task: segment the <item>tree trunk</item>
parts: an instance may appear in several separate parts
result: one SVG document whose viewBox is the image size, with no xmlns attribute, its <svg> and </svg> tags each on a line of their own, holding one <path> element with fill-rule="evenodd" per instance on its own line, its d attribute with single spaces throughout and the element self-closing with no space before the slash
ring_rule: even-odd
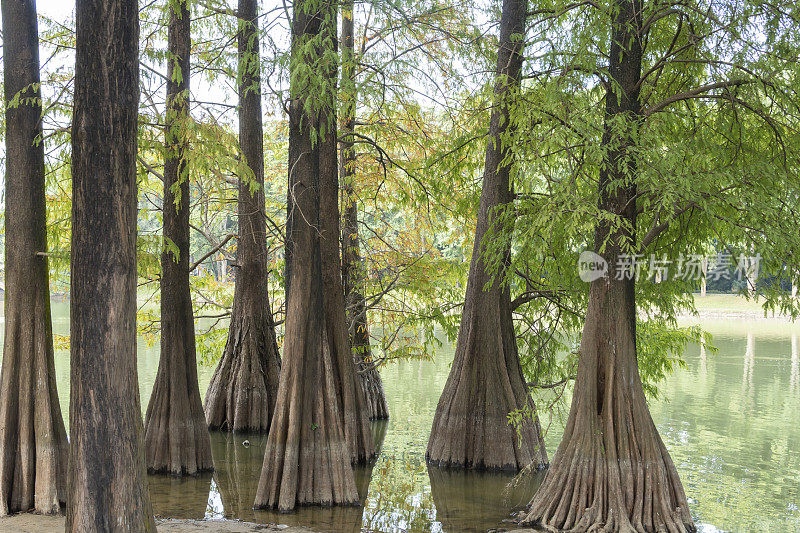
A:
<svg viewBox="0 0 800 533">
<path fill-rule="evenodd" d="M 290 511 L 298 505 L 359 504 L 352 463 L 372 459 L 374 448 L 361 389 L 357 385 L 346 326 L 339 258 L 339 231 L 337 150 L 334 91 L 323 96 L 322 110 L 310 111 L 305 105 L 309 89 L 292 84 L 289 114 L 289 198 L 291 226 L 286 240 L 290 243 L 287 311 L 283 369 L 281 374 L 277 405 L 266 447 L 264 460 L 255 501 L 255 508 L 277 508 L 281 511 Z M 295 3 L 292 26 L 292 70 L 302 65 L 314 68 L 327 68 L 327 80 L 336 80 L 336 71 L 320 61 L 325 51 L 317 46 L 309 53 L 308 41 L 326 32 L 324 43 L 336 43 L 336 11 L 334 2 L 324 2 L 315 11 L 308 3 Z M 314 143 L 314 128 L 319 135 Z"/>
<path fill-rule="evenodd" d="M 700 296 L 705 297 L 707 293 L 707 283 L 708 261 L 708 257 L 703 257 L 701 266 L 702 272 L 701 283 Z"/>
<path fill-rule="evenodd" d="M 162 269 L 161 286 L 161 354 L 158 371 L 145 418 L 145 442 L 147 467 L 149 472 L 194 475 L 200 472 L 213 470 L 210 442 L 198 386 L 194 321 L 189 279 L 190 233 L 189 218 L 190 192 L 187 164 L 188 150 L 186 135 L 189 119 L 189 90 L 191 41 L 189 0 L 180 1 L 171 7 L 168 40 L 169 49 L 166 116 L 163 217 L 165 246 L 161 258 Z M 177 255 L 165 245 L 168 240 L 176 247 Z"/>
<path fill-rule="evenodd" d="M 146 477 L 142 422 L 136 363 L 136 350 L 137 122 L 139 90 L 138 3 L 134 0 L 78 0 L 76 12 L 76 60 L 74 109 L 72 129 L 73 173 L 71 280 L 71 352 L 70 445 L 67 514 L 67 531 L 111 531 L 142 532 L 155 530 Z"/>
<path fill-rule="evenodd" d="M 496 102 L 491 118 L 489 141 L 486 150 L 484 176 L 473 250 L 459 335 L 451 371 L 437 407 L 426 455 L 429 462 L 443 466 L 483 469 L 517 470 L 531 463 L 541 466 L 547 465 L 547 457 L 534 404 L 528 393 L 519 359 L 511 312 L 509 289 L 501 285 L 499 278 L 492 283 L 482 258 L 484 238 L 489 231 L 507 235 L 513 230 L 512 223 L 501 222 L 496 212 L 512 202 L 509 179 L 514 157 L 502 143 L 509 127 L 509 109 L 506 101 L 519 89 L 523 40 L 513 37 L 525 34 L 527 0 L 504 0 L 502 13 L 495 90 Z M 507 421 L 508 412 L 528 408 L 534 416 L 516 431 Z"/>
<path fill-rule="evenodd" d="M 389 412 L 381 378 L 377 368 L 373 367 L 365 302 L 361 289 L 365 283 L 365 267 L 359 251 L 358 218 L 357 198 L 354 191 L 356 160 L 353 135 L 355 125 L 356 97 L 354 39 L 353 0 L 346 0 L 343 6 L 342 49 L 342 91 L 345 95 L 342 105 L 343 123 L 340 170 L 344 201 L 344 211 L 342 235 L 342 273 L 350 341 L 359 382 L 364 395 L 369 419 L 388 419 Z"/>
<path fill-rule="evenodd" d="M 268 432 L 275 405 L 280 371 L 280 364 L 274 324 L 269 303 L 264 181 L 263 133 L 260 93 L 260 72 L 257 4 L 256 0 L 239 0 L 238 11 L 240 28 L 238 38 L 239 68 L 239 141 L 245 164 L 240 172 L 238 210 L 239 228 L 234 303 L 230 321 L 229 335 L 222 358 L 210 382 L 206 398 L 205 413 L 209 428 L 239 432 Z"/>
<path fill-rule="evenodd" d="M 539 525 L 549 531 L 687 532 L 695 530 L 677 471 L 654 425 L 645 399 L 637 363 L 635 279 L 618 279 L 613 275 L 593 281 L 591 286 L 572 403 L 563 438 L 546 478 L 530 504 L 530 511 L 522 523 Z M 640 121 L 639 83 L 642 59 L 642 0 L 615 0 L 610 47 L 610 73 L 614 81 L 606 95 L 606 120 L 602 143 L 608 147 L 608 164 L 601 167 L 599 183 L 600 208 L 620 217 L 623 224 L 599 223 L 596 230 L 595 249 L 612 265 L 617 264 L 616 258 L 634 248 L 636 241 L 636 188 L 631 176 L 635 176 L 636 166 L 628 152 Z"/>
<path fill-rule="evenodd" d="M 5 330 L 3 360 L 0 375 L 0 515 L 29 510 L 44 514 L 58 513 L 65 500 L 68 443 L 56 388 L 50 304 L 48 260 L 45 255 L 36 255 L 47 250 L 44 151 L 41 139 L 42 134 L 37 15 L 34 1 L 2 0 L 6 140 L 5 253 Z M 12 106 L 8 103 L 18 94 L 20 104 Z"/>
</svg>

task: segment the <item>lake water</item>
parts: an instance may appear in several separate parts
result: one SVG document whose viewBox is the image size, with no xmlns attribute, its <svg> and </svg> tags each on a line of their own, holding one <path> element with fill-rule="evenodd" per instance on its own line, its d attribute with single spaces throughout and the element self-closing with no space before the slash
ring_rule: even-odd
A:
<svg viewBox="0 0 800 533">
<path fill-rule="evenodd" d="M 653 418 L 680 472 L 693 514 L 703 532 L 775 532 L 800 533 L 800 326 L 781 321 L 728 319 L 701 322 L 714 336 L 717 354 L 692 344 L 685 349 L 688 368 L 677 372 L 660 385 L 665 401 L 650 402 Z M 455 472 L 426 467 L 424 454 L 434 411 L 452 360 L 452 347 L 440 349 L 433 361 L 399 362 L 381 370 L 391 415 L 389 422 L 372 423 L 374 436 L 382 452 L 373 466 L 356 470 L 363 508 L 307 508 L 290 515 L 251 510 L 264 452 L 264 437 L 212 433 L 215 474 L 196 478 L 149 477 L 155 514 L 168 518 L 234 518 L 248 521 L 306 525 L 320 531 L 441 532 L 469 532 L 512 527 L 504 521 L 512 510 L 524 507 L 541 481 L 534 476 L 511 485 L 512 475 Z M 147 405 L 158 364 L 158 347 L 141 344 L 139 351 L 139 375 L 143 411 Z M 68 414 L 69 353 L 58 349 L 55 362 L 62 412 Z M 68 303 L 53 304 L 54 330 L 60 334 L 68 334 Z M 562 432 L 558 424 L 552 424 L 546 438 L 551 458 Z M 213 368 L 199 369 L 201 393 L 205 393 Z"/>
</svg>

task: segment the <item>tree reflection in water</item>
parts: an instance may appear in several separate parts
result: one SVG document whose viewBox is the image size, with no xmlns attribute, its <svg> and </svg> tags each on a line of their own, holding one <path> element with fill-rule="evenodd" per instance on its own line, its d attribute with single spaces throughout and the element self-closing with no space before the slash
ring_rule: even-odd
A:
<svg viewBox="0 0 800 533">
<path fill-rule="evenodd" d="M 209 508 L 209 491 L 212 481 L 211 473 L 197 476 L 184 476 L 180 477 L 165 475 L 148 475 L 148 484 L 155 517 L 178 517 L 186 519 L 202 519 L 207 516 Z"/>
<path fill-rule="evenodd" d="M 444 469 L 429 464 L 428 469 L 432 496 L 436 511 L 436 519 L 442 526 L 443 531 L 448 533 L 465 532 L 482 532 L 505 525 L 513 529 L 514 524 L 502 522 L 511 518 L 510 513 L 521 510 L 526 506 L 544 478 L 544 471 L 525 471 L 517 476 L 507 473 L 470 471 L 461 469 Z"/>
<path fill-rule="evenodd" d="M 359 506 L 340 506 L 328 507 L 314 506 L 297 508 L 296 512 L 286 514 L 265 510 L 254 510 L 253 506 L 258 482 L 258 477 L 263 461 L 266 436 L 211 432 L 212 452 L 215 464 L 214 483 L 209 501 L 214 500 L 214 487 L 218 493 L 222 509 L 217 511 L 217 518 L 231 518 L 258 523 L 275 523 L 308 527 L 320 531 L 359 532 L 372 473 L 373 465 L 359 466 L 355 469 L 356 482 L 361 502 Z M 384 420 L 370 423 L 377 450 L 381 445 L 386 434 L 387 424 Z"/>
</svg>

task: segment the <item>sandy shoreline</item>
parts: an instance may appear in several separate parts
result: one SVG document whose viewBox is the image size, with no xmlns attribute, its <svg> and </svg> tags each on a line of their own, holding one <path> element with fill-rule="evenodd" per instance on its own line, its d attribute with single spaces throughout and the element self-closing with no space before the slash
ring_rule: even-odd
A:
<svg viewBox="0 0 800 533">
<path fill-rule="evenodd" d="M 261 533 L 270 532 L 293 533 L 316 533 L 309 529 L 302 527 L 268 524 L 258 524 L 227 520 L 190 520 L 158 519 L 156 523 L 158 532 L 177 533 Z M 0 519 L 0 533 L 63 533 L 65 529 L 65 518 L 61 516 L 47 516 L 32 514 L 19 514 Z"/>
<path fill-rule="evenodd" d="M 269 532 L 292 533 L 318 533 L 310 529 L 303 527 L 269 524 L 259 524 L 229 520 L 194 520 L 156 519 L 158 533 L 265 533 Z M 0 533 L 63 533 L 65 529 L 65 518 L 61 516 L 46 516 L 27 513 L 14 515 L 0 519 Z M 522 529 L 504 530 L 494 530 L 496 531 L 507 531 L 507 533 L 536 533 L 531 529 Z"/>
</svg>

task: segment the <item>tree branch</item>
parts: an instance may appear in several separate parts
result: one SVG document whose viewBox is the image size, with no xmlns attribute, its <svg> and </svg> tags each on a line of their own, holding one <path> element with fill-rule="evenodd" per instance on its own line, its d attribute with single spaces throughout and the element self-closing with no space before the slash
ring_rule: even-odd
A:
<svg viewBox="0 0 800 533">
<path fill-rule="evenodd" d="M 212 255 L 222 248 L 226 244 L 234 237 L 234 234 L 228 234 L 221 242 L 205 255 L 190 266 L 189 271 L 190 273 L 194 270 L 202 263 Z"/>
<path fill-rule="evenodd" d="M 646 117 L 661 111 L 670 105 L 677 102 L 697 97 L 716 89 L 725 89 L 740 86 L 752 82 L 752 80 L 740 79 L 742 80 L 732 80 L 704 85 L 685 92 L 679 93 L 667 98 L 643 111 L 643 115 Z"/>
</svg>

